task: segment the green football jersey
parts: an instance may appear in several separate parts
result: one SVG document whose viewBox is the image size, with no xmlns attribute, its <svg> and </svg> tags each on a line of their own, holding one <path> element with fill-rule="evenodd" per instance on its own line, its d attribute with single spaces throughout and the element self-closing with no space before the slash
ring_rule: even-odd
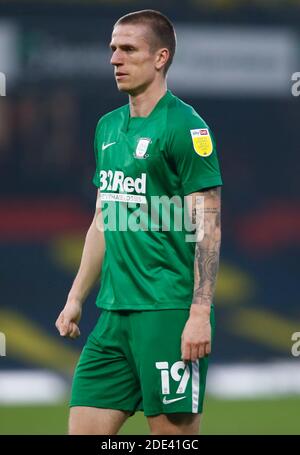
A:
<svg viewBox="0 0 300 455">
<path fill-rule="evenodd" d="M 191 193 L 212 187 L 222 185 L 214 138 L 208 126 L 192 107 L 182 101 L 168 90 L 148 116 L 131 118 L 128 104 L 103 116 L 98 123 L 95 136 L 96 169 L 93 182 L 100 190 L 106 248 L 101 275 L 101 284 L 96 304 L 100 307 L 109 310 L 139 310 L 178 309 L 189 308 L 192 302 L 194 281 L 194 258 L 195 250 L 194 231 L 187 213 L 185 196 Z"/>
</svg>

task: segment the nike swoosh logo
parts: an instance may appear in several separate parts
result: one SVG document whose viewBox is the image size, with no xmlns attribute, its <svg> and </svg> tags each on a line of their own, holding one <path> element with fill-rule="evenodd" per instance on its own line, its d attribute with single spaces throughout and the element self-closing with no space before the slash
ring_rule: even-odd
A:
<svg viewBox="0 0 300 455">
<path fill-rule="evenodd" d="M 165 395 L 163 399 L 163 404 L 169 404 L 183 399 L 187 397 L 186 396 L 173 399 L 169 400 L 168 401 Z"/>
<path fill-rule="evenodd" d="M 104 150 L 109 147 L 117 143 L 115 142 L 111 142 L 113 143 L 103 144 L 102 145 L 102 150 Z"/>
</svg>

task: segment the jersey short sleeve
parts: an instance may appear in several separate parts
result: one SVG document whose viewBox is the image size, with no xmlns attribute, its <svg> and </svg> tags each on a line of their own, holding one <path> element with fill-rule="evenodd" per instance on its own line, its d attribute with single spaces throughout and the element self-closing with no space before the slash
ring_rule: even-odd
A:
<svg viewBox="0 0 300 455">
<path fill-rule="evenodd" d="M 93 180 L 94 185 L 98 188 L 100 187 L 100 179 L 99 156 L 98 156 L 100 148 L 100 133 L 101 123 L 101 119 L 100 119 L 97 124 L 95 131 L 94 142 L 94 147 L 95 161 L 96 165 Z"/>
<path fill-rule="evenodd" d="M 222 185 L 222 181 L 216 149 L 216 142 L 211 130 L 201 117 L 195 112 L 192 113 L 188 112 L 187 115 L 181 115 L 176 121 L 172 121 L 171 134 L 168 150 L 169 155 L 175 166 L 178 175 L 181 180 L 183 191 L 185 195 L 208 188 Z"/>
</svg>

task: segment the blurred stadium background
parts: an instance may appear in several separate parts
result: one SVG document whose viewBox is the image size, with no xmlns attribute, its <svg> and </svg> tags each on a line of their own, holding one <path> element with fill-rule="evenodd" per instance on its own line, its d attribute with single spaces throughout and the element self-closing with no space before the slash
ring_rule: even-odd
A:
<svg viewBox="0 0 300 455">
<path fill-rule="evenodd" d="M 152 7 L 166 13 L 175 24 L 178 37 L 178 52 L 168 78 L 169 88 L 187 102 L 192 104 L 211 126 L 216 136 L 225 185 L 223 191 L 223 234 L 222 257 L 216 300 L 217 332 L 208 380 L 208 395 L 203 423 L 203 434 L 300 434 L 300 358 L 292 355 L 292 333 L 300 332 L 299 285 L 299 256 L 297 252 L 300 236 L 299 185 L 299 141 L 300 97 L 292 96 L 292 74 L 300 70 L 300 0 L 188 0 L 184 2 L 79 0 L 75 1 L 0 1 L 0 71 L 6 75 L 6 96 L 0 96 L 0 330 L 6 339 L 6 357 L 3 335 L 0 362 L 0 434 L 65 434 L 67 422 L 67 403 L 72 373 L 81 348 L 98 315 L 94 302 L 95 292 L 86 303 L 81 326 L 82 337 L 74 342 L 59 338 L 54 325 L 57 316 L 63 306 L 79 262 L 85 234 L 93 215 L 96 192 L 91 181 L 94 169 L 93 136 L 98 117 L 128 101 L 126 96 L 119 94 L 113 80 L 108 47 L 112 25 L 122 15 L 135 10 Z M 144 416 L 139 413 L 129 420 L 122 432 L 129 434 L 148 433 Z"/>
</svg>

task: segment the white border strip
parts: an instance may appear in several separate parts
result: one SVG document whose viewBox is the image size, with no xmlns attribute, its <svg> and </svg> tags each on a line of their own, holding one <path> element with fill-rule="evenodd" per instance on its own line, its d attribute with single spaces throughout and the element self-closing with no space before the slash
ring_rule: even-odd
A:
<svg viewBox="0 0 300 455">
<path fill-rule="evenodd" d="M 207 393 L 212 396 L 223 399 L 242 399 L 269 398 L 292 395 L 300 395 L 300 363 L 299 358 L 291 361 L 267 363 L 220 365 L 212 365 L 208 368 L 207 385 Z M 0 404 L 52 404 L 66 400 L 70 392 L 71 382 L 48 370 L 5 370 L 0 372 Z M 192 412 L 198 412 L 200 384 L 199 362 L 192 362 Z"/>
</svg>

